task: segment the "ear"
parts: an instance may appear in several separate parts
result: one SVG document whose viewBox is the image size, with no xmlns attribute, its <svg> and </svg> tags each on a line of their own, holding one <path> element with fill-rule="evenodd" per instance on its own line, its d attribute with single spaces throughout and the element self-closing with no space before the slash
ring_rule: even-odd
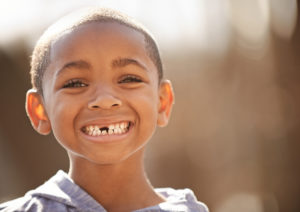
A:
<svg viewBox="0 0 300 212">
<path fill-rule="evenodd" d="M 161 82 L 159 90 L 159 94 L 160 102 L 158 110 L 158 118 L 157 122 L 158 126 L 163 127 L 167 125 L 169 120 L 172 108 L 174 101 L 174 94 L 171 82 L 169 80 L 165 80 Z"/>
<path fill-rule="evenodd" d="M 34 129 L 39 133 L 43 135 L 48 135 L 51 131 L 51 127 L 50 122 L 46 113 L 43 103 L 41 95 L 35 90 L 31 89 L 27 91 L 26 100 L 26 106 L 25 104 L 27 114 L 29 118 Z"/>
</svg>

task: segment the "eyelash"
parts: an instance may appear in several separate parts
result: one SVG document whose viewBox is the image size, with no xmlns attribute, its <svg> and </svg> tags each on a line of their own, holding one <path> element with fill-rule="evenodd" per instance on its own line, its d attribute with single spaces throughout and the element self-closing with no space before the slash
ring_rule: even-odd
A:
<svg viewBox="0 0 300 212">
<path fill-rule="evenodd" d="M 88 85 L 84 83 L 80 80 L 75 79 L 77 80 L 75 80 L 73 79 L 69 81 L 63 85 L 63 88 L 74 88 L 85 87 Z M 143 82 L 142 79 L 136 76 L 131 75 L 127 75 L 123 77 L 122 78 L 119 82 L 120 83 L 138 83 Z"/>
<path fill-rule="evenodd" d="M 123 77 L 122 78 L 119 82 L 120 83 L 138 83 L 143 82 L 141 78 L 133 75 L 127 75 Z"/>
<path fill-rule="evenodd" d="M 84 83 L 80 80 L 71 80 L 69 81 L 65 84 L 64 83 L 63 88 L 72 88 L 85 87 L 88 85 Z"/>
</svg>

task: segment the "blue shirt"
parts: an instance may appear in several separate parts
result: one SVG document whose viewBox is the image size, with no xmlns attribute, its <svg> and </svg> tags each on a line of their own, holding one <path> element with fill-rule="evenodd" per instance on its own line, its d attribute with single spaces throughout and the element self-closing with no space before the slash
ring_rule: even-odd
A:
<svg viewBox="0 0 300 212">
<path fill-rule="evenodd" d="M 25 212 L 23 211 L 35 212 L 107 212 L 102 206 L 80 187 L 74 183 L 72 179 L 63 171 L 58 171 L 56 175 L 55 175 L 42 185 L 35 189 L 26 193 L 25 196 L 5 203 L 0 204 L 0 212 Z M 208 212 L 206 205 L 198 201 L 193 193 L 190 189 L 185 189 L 177 190 L 170 188 L 160 188 L 154 190 L 164 197 L 167 201 L 154 206 L 134 211 L 136 212 Z"/>
</svg>

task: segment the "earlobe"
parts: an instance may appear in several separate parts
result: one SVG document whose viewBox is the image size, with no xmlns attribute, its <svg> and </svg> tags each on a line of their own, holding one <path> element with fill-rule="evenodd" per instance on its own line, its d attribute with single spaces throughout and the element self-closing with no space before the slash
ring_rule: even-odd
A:
<svg viewBox="0 0 300 212">
<path fill-rule="evenodd" d="M 163 127 L 167 125 L 169 120 L 170 116 L 174 101 L 174 94 L 171 82 L 169 80 L 165 80 L 161 82 L 160 87 L 159 93 L 160 101 L 159 99 L 160 102 L 158 110 L 158 118 L 157 122 L 158 126 Z"/>
<path fill-rule="evenodd" d="M 26 98 L 26 111 L 29 118 L 34 129 L 39 133 L 43 135 L 48 135 L 51 131 L 51 126 L 43 104 L 41 95 L 35 90 L 34 89 L 30 89 L 27 93 Z"/>
</svg>

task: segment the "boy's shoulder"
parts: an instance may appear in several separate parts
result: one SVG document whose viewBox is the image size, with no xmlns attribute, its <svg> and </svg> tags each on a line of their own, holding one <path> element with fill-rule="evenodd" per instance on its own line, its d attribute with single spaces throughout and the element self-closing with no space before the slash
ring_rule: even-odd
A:
<svg viewBox="0 0 300 212">
<path fill-rule="evenodd" d="M 34 197 L 29 195 L 25 195 L 25 196 L 0 204 L 0 211 L 3 212 L 21 212 L 30 211 L 34 212 L 41 211 L 68 211 L 68 210 L 65 205 L 60 204 L 57 202 L 44 198 Z"/>
<path fill-rule="evenodd" d="M 163 188 L 156 188 L 155 191 L 161 195 L 166 199 L 166 202 L 164 202 L 158 205 L 161 211 L 172 211 L 176 212 L 176 211 L 180 212 L 184 211 L 185 212 L 207 212 L 209 211 L 206 205 L 202 202 L 198 201 L 192 190 L 187 188 L 183 189 Z"/>
<path fill-rule="evenodd" d="M 23 212 L 28 211 L 32 212 L 57 211 L 63 212 L 64 211 L 77 212 L 81 211 L 90 212 L 95 211 L 104 212 L 105 210 L 94 200 L 85 192 L 70 179 L 64 171 L 59 171 L 59 172 L 42 185 L 37 188 L 26 193 L 24 197 L 13 200 L 0 204 L 0 212 Z"/>
<path fill-rule="evenodd" d="M 22 211 L 22 210 L 24 211 L 26 207 L 26 202 L 31 201 L 26 197 L 25 196 L 20 198 L 19 198 L 0 204 L 0 211 Z"/>
</svg>

